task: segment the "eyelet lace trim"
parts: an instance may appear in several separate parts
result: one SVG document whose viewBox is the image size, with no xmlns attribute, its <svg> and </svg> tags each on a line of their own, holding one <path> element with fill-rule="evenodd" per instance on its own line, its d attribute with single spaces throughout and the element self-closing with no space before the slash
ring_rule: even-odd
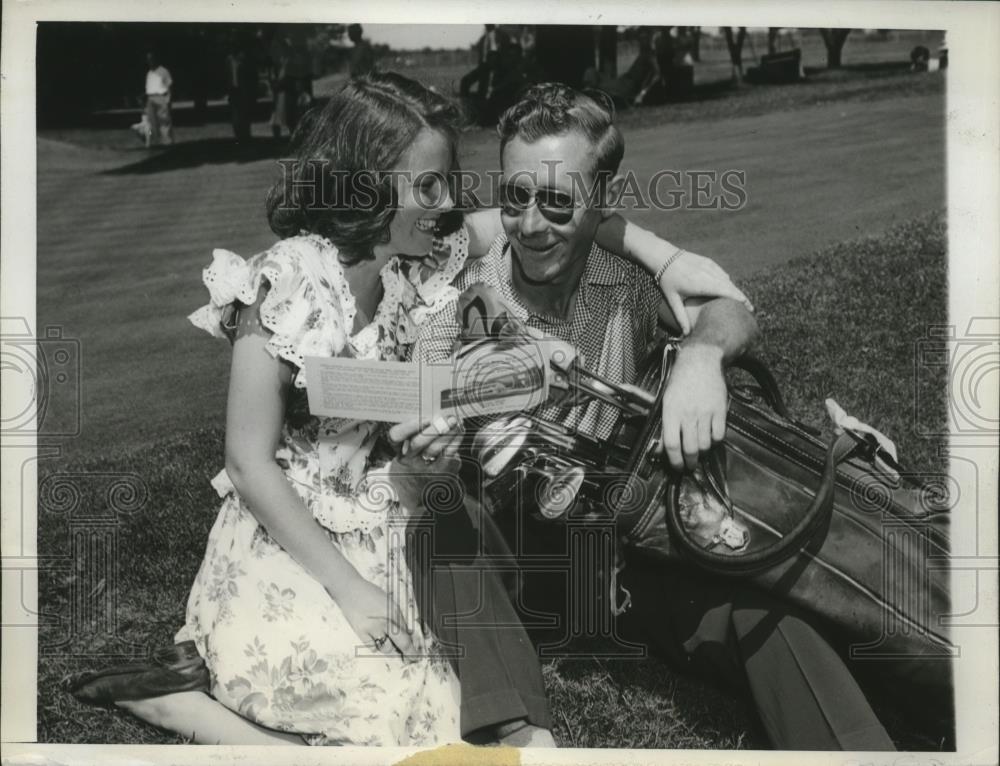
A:
<svg viewBox="0 0 1000 766">
<path fill-rule="evenodd" d="M 309 355 L 328 356 L 340 354 L 348 342 L 357 358 L 374 358 L 377 351 L 390 360 L 399 356 L 395 343 L 413 342 L 417 326 L 458 296 L 451 284 L 467 262 L 469 234 L 463 229 L 435 243 L 433 255 L 444 264 L 438 271 L 421 280 L 418 260 L 393 258 L 380 270 L 385 294 L 371 323 L 351 336 L 347 334 L 352 327 L 358 310 L 334 245 L 325 238 L 310 233 L 278 242 L 269 250 L 246 261 L 231 250 L 213 250 L 213 263 L 203 270 L 203 280 L 210 293 L 210 303 L 188 316 L 193 324 L 216 337 L 226 337 L 223 326 L 227 310 L 232 304 L 253 305 L 265 278 L 270 287 L 260 308 L 261 322 L 272 334 L 266 347 L 274 354 L 299 368 L 293 383 L 298 388 L 305 388 L 304 357 Z"/>
<path fill-rule="evenodd" d="M 448 237 L 435 241 L 432 255 L 440 262 L 444 260 L 444 265 L 425 280 L 419 281 L 419 275 L 410 274 L 410 279 L 423 306 L 418 305 L 412 314 L 417 314 L 414 319 L 419 321 L 450 302 L 453 297 L 457 296 L 458 292 L 452 285 L 458 275 L 465 266 L 468 256 L 469 234 L 464 227 Z"/>
<path fill-rule="evenodd" d="M 251 305 L 255 303 L 261 286 L 266 281 L 269 287 L 260 307 L 261 324 L 272 334 L 265 345 L 270 353 L 293 364 L 297 369 L 293 382 L 296 388 L 306 388 L 305 356 L 334 356 L 342 353 L 346 345 L 369 329 L 365 328 L 351 339 L 348 334 L 357 312 L 356 304 L 337 256 L 337 249 L 327 240 L 313 234 L 279 241 L 271 249 L 246 261 L 236 254 L 222 249 L 213 250 L 213 263 L 203 271 L 203 280 L 210 293 L 210 303 L 189 316 L 191 323 L 217 337 L 225 337 L 222 323 L 231 304 Z M 367 354 L 374 350 L 374 344 L 364 344 Z"/>
<path fill-rule="evenodd" d="M 420 323 L 458 294 L 450 284 L 465 265 L 468 253 L 468 234 L 464 229 L 435 243 L 434 255 L 442 266 L 425 280 L 419 279 L 419 260 L 392 258 L 380 272 L 385 294 L 371 323 L 350 337 L 347 333 L 355 319 L 357 307 L 335 247 L 328 239 L 309 234 L 284 240 L 247 261 L 226 249 L 213 250 L 213 262 L 203 272 L 203 278 L 211 301 L 188 317 L 193 324 L 216 337 L 227 337 L 222 324 L 233 306 L 253 306 L 265 279 L 269 287 L 260 308 L 261 322 L 272 334 L 266 346 L 271 353 L 297 366 L 293 384 L 298 388 L 306 387 L 305 356 L 332 356 L 342 353 L 347 345 L 356 358 L 398 359 L 404 354 L 400 346 L 413 341 Z M 329 496 L 321 490 L 310 505 L 314 516 L 324 527 L 338 535 L 357 531 L 366 535 L 386 526 L 387 515 L 402 512 L 388 476 L 388 465 L 361 476 L 357 497 Z M 212 479 L 212 486 L 222 498 L 236 491 L 225 469 Z"/>
</svg>

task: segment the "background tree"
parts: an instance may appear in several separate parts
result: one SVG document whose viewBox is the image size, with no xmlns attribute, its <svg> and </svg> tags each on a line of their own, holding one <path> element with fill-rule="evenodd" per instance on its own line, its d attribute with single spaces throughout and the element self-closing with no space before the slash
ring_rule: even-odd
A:
<svg viewBox="0 0 1000 766">
<path fill-rule="evenodd" d="M 618 76 L 617 65 L 617 50 L 618 36 L 617 27 L 613 25 L 604 25 L 599 27 L 598 37 L 599 69 L 602 75 L 613 78 Z"/>
<path fill-rule="evenodd" d="M 595 29 L 590 25 L 556 25 L 544 24 L 537 27 L 536 36 L 536 61 L 544 79 L 551 81 L 563 82 L 573 87 L 581 87 L 584 73 L 588 68 L 595 67 Z"/>
<path fill-rule="evenodd" d="M 845 42 L 849 34 L 852 30 L 849 28 L 821 28 L 819 30 L 826 48 L 827 56 L 827 68 L 837 68 L 841 66 L 842 62 L 842 50 Z"/>
<path fill-rule="evenodd" d="M 767 46 L 769 55 L 773 55 L 777 52 L 776 47 L 777 39 L 781 28 L 777 27 L 768 27 Z"/>
<path fill-rule="evenodd" d="M 236 34 L 254 42 L 255 56 L 261 69 L 265 68 L 269 43 L 277 35 L 290 35 L 305 52 L 314 77 L 330 71 L 344 55 L 344 49 L 330 46 L 329 41 L 342 36 L 345 25 L 189 23 L 125 22 L 43 22 L 38 25 L 37 44 L 37 119 L 40 127 L 83 124 L 95 110 L 115 108 L 142 109 L 146 68 L 145 53 L 153 49 L 174 78 L 173 97 L 175 101 L 193 100 L 198 118 L 204 118 L 208 100 L 222 98 L 227 94 L 228 80 L 226 59 Z"/>
<path fill-rule="evenodd" d="M 730 57 L 732 68 L 733 80 L 738 84 L 743 82 L 744 75 L 742 63 L 742 50 L 746 35 L 746 27 L 739 27 L 734 35 L 733 27 L 722 27 Z"/>
<path fill-rule="evenodd" d="M 696 62 L 700 62 L 700 44 L 702 32 L 701 26 L 694 26 L 689 27 L 691 42 L 691 51 L 692 59 Z"/>
</svg>

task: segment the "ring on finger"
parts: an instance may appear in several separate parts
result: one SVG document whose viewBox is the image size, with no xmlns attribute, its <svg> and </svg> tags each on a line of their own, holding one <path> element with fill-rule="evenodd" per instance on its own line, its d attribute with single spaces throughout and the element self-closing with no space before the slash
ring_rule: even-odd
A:
<svg viewBox="0 0 1000 766">
<path fill-rule="evenodd" d="M 429 455 L 425 453 L 422 453 L 421 456 L 425 463 L 433 463 L 437 459 L 437 455 Z"/>
</svg>

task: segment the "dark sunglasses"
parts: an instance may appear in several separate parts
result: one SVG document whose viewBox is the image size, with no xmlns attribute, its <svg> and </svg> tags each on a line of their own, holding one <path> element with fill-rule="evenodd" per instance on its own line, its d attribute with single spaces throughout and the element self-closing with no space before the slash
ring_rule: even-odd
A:
<svg viewBox="0 0 1000 766">
<path fill-rule="evenodd" d="M 557 225 L 564 225 L 572 219 L 576 206 L 574 198 L 568 193 L 555 190 L 542 188 L 534 190 L 513 184 L 507 184 L 500 187 L 500 204 L 504 213 L 511 216 L 518 216 L 530 208 L 532 204 L 536 204 L 541 215 L 547 220 Z"/>
</svg>

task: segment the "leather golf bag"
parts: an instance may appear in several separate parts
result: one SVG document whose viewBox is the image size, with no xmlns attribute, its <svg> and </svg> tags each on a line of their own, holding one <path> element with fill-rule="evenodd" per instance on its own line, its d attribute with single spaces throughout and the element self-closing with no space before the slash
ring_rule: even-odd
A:
<svg viewBox="0 0 1000 766">
<path fill-rule="evenodd" d="M 674 355 L 669 347 L 661 354 L 654 354 L 637 382 L 640 392 L 622 388 L 596 377 L 571 361 L 554 364 L 558 378 L 580 397 L 595 397 L 618 406 L 622 414 L 610 439 L 598 441 L 560 425 L 525 415 L 503 416 L 481 426 L 472 445 L 485 476 L 487 492 L 497 498 L 528 497 L 520 511 L 555 522 L 584 515 L 613 518 L 626 560 L 637 555 L 755 581 L 760 586 L 821 617 L 845 642 L 854 661 L 870 660 L 893 677 L 950 697 L 953 648 L 945 620 L 950 613 L 948 554 L 948 498 L 934 487 L 912 483 L 882 442 L 864 428 L 846 427 L 831 442 L 789 416 L 773 376 L 760 361 L 746 357 L 735 364 L 749 374 L 749 383 L 731 383 L 726 435 L 702 460 L 696 472 L 672 471 L 658 454 L 662 401 Z M 489 329 L 510 333 L 510 325 L 494 322 Z"/>
</svg>

